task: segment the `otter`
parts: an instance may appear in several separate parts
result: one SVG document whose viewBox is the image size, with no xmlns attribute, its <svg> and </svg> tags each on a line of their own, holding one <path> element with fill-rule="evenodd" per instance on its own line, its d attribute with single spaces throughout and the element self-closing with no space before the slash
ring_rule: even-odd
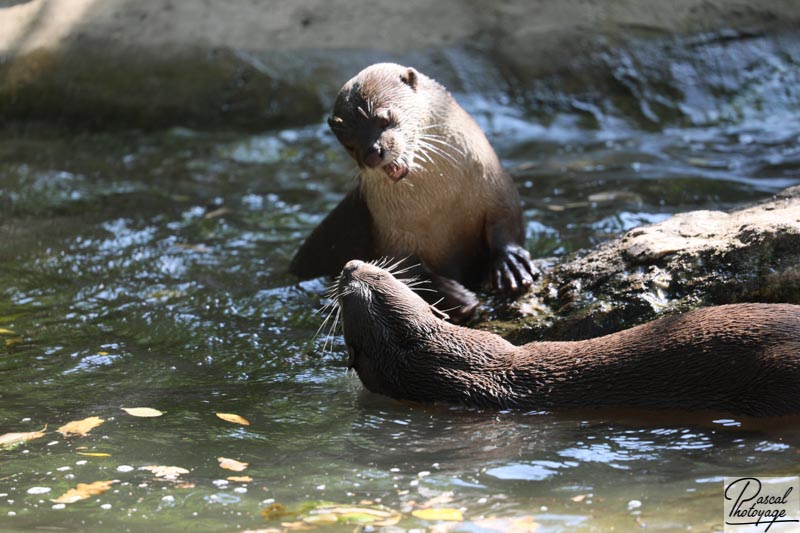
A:
<svg viewBox="0 0 800 533">
<path fill-rule="evenodd" d="M 450 310 L 452 318 L 468 317 L 477 305 L 477 298 L 471 290 L 483 286 L 512 296 L 526 290 L 536 277 L 529 253 L 524 247 L 524 232 L 520 198 L 516 188 L 480 127 L 441 84 L 409 67 L 386 63 L 369 66 L 347 82 L 339 92 L 328 124 L 358 166 L 358 184 L 303 242 L 290 264 L 290 272 L 304 279 L 338 273 L 349 259 L 373 260 L 386 257 L 405 261 L 419 276 L 426 277 L 443 299 L 438 308 Z"/>
<path fill-rule="evenodd" d="M 397 399 L 431 403 L 459 404 L 478 408 L 548 410 L 563 408 L 610 407 L 715 411 L 754 416 L 800 414 L 800 306 L 787 304 L 733 304 L 706 308 L 664 318 L 612 334 L 583 341 L 537 342 L 516 346 L 489 332 L 465 328 L 443 321 L 432 307 L 391 273 L 367 262 L 349 261 L 340 274 L 337 290 L 350 366 L 368 390 Z"/>
</svg>

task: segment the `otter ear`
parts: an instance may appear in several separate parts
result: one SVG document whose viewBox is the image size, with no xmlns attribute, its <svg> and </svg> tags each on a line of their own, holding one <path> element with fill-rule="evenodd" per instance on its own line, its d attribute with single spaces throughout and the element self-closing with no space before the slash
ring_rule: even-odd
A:
<svg viewBox="0 0 800 533">
<path fill-rule="evenodd" d="M 411 89 L 416 91 L 418 79 L 418 75 L 417 71 L 413 68 L 409 67 L 400 77 L 401 81 L 409 86 Z"/>
</svg>

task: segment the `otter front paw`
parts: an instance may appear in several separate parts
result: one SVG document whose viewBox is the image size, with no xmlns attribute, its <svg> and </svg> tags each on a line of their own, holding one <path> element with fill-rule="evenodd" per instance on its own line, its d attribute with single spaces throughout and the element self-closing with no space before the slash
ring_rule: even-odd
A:
<svg viewBox="0 0 800 533">
<path fill-rule="evenodd" d="M 512 244 L 506 246 L 502 253 L 494 262 L 492 273 L 492 286 L 495 291 L 508 294 L 518 294 L 527 290 L 538 276 L 538 272 L 533 265 L 528 251 L 519 245 Z"/>
</svg>

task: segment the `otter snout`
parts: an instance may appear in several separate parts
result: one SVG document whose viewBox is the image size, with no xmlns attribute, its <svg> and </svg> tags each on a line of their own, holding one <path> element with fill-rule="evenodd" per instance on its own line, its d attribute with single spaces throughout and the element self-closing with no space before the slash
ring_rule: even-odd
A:
<svg viewBox="0 0 800 533">
<path fill-rule="evenodd" d="M 355 272 L 360 266 L 364 264 L 364 262 L 360 260 L 349 260 L 345 265 L 342 270 L 342 277 L 352 277 L 353 272 Z"/>
<path fill-rule="evenodd" d="M 341 296 L 345 291 L 347 287 L 351 285 L 354 280 L 355 272 L 365 264 L 363 261 L 357 260 L 350 260 L 343 268 L 339 277 L 337 289 L 338 295 Z"/>
</svg>

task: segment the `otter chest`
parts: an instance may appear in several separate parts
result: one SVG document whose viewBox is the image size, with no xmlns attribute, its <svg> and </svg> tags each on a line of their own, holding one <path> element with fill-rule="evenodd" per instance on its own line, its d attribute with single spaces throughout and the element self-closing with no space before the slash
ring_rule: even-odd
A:
<svg viewBox="0 0 800 533">
<path fill-rule="evenodd" d="M 479 198 L 472 187 L 446 187 L 439 183 L 409 180 L 409 182 L 390 183 L 386 186 L 362 188 L 375 224 L 376 235 L 380 254 L 395 257 L 417 255 L 431 267 L 437 269 L 444 267 L 455 259 L 478 254 L 484 245 L 483 229 L 485 217 L 484 199 Z"/>
</svg>

